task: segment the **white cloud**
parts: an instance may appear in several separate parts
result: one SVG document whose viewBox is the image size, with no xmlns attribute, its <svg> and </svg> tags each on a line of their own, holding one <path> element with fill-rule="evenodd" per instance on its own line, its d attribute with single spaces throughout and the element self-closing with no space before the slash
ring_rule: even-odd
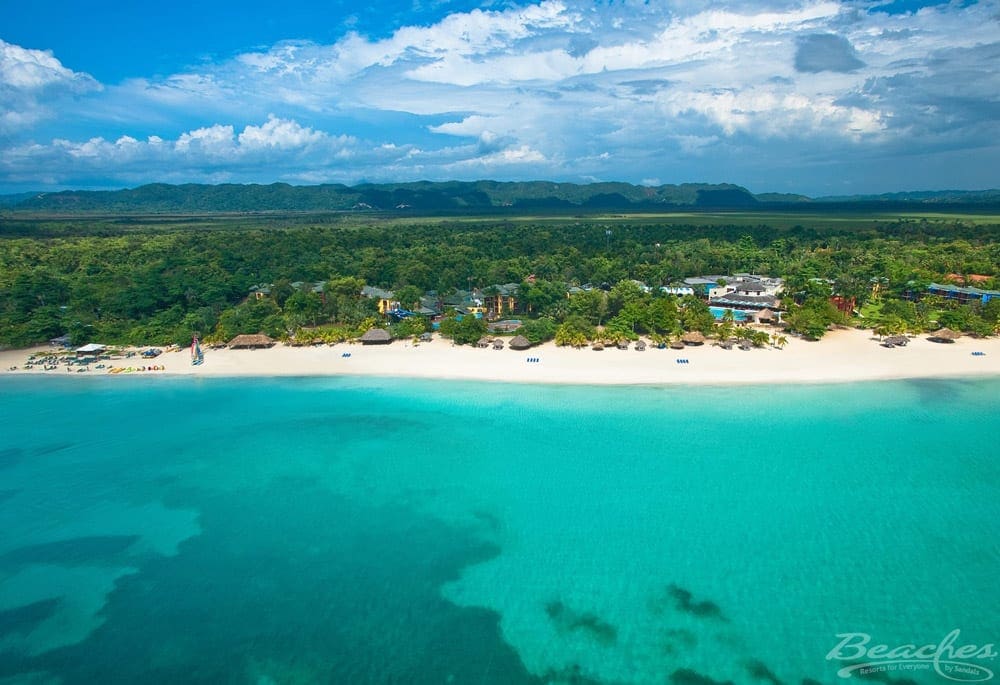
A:
<svg viewBox="0 0 1000 685">
<path fill-rule="evenodd" d="M 826 155 L 832 163 L 847 154 L 889 157 L 921 150 L 981 148 L 1000 134 L 997 110 L 1000 0 L 942 4 L 905 15 L 871 12 L 868 0 L 666 0 L 656 3 L 595 4 L 585 0 L 549 0 L 495 11 L 457 12 L 427 26 L 406 26 L 377 41 L 353 32 L 329 46 L 293 41 L 165 78 L 128 81 L 87 100 L 81 119 L 97 122 L 94 140 L 31 147 L 30 130 L 45 104 L 33 94 L 36 107 L 0 107 L 0 130 L 19 131 L 19 144 L 2 152 L 8 176 L 48 154 L 90 161 L 96 169 L 100 159 L 169 159 L 196 174 L 198 162 L 241 176 L 257 165 L 260 181 L 279 173 L 284 178 L 400 178 L 522 174 L 535 176 L 689 180 L 693 168 L 717 181 L 732 180 L 731 169 L 763 168 L 764 158 L 791 160 Z M 97 87 L 93 80 L 64 68 L 53 55 L 1 44 L 15 66 L 0 68 L 7 93 L 71 92 Z M 160 138 L 122 138 L 120 123 L 141 117 Z M 797 173 L 789 167 L 775 164 L 772 173 Z M 346 131 L 337 137 L 322 129 Z"/>
<path fill-rule="evenodd" d="M 238 135 L 234 126 L 219 124 L 183 132 L 174 141 L 151 135 L 143 141 L 131 136 L 122 136 L 113 141 L 98 137 L 80 142 L 57 138 L 48 145 L 33 143 L 10 148 L 0 159 L 0 174 L 19 179 L 41 178 L 40 173 L 31 173 L 33 168 L 70 178 L 76 175 L 114 170 L 122 179 L 147 181 L 188 176 L 204 181 L 224 173 L 230 178 L 252 179 L 264 163 L 274 176 L 292 175 L 312 169 L 319 171 L 333 160 L 364 156 L 366 151 L 363 145 L 350 136 L 334 136 L 302 126 L 295 121 L 272 117 L 260 125 L 247 125 Z M 372 150 L 368 155 L 371 161 L 388 155 Z M 399 148 L 394 151 L 395 156 L 406 155 L 407 149 Z"/>
<path fill-rule="evenodd" d="M 100 89 L 100 85 L 89 75 L 75 72 L 63 66 L 51 52 L 24 48 L 0 40 L 0 134 L 22 130 L 52 115 L 51 105 L 65 96 Z"/>
</svg>

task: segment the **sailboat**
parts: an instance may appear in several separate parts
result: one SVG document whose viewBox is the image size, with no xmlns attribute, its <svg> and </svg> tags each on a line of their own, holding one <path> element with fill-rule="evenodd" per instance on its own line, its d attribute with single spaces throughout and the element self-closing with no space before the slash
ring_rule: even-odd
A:
<svg viewBox="0 0 1000 685">
<path fill-rule="evenodd" d="M 194 337 L 192 342 L 191 351 L 191 364 L 195 366 L 203 364 L 204 356 L 197 337 Z"/>
</svg>

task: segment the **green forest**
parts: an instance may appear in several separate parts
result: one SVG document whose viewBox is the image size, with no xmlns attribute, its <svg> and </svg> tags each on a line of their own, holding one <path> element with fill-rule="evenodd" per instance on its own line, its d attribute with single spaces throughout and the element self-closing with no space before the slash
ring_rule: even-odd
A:
<svg viewBox="0 0 1000 685">
<path fill-rule="evenodd" d="M 976 287 L 996 290 L 1000 273 L 1000 223 L 948 217 L 929 220 L 909 217 L 844 220 L 840 217 L 774 225 L 748 214 L 718 226 L 635 215 L 617 222 L 598 217 L 405 220 L 318 215 L 55 217 L 10 214 L 0 217 L 0 346 L 26 346 L 68 333 L 74 343 L 141 344 L 189 344 L 193 334 L 222 341 L 241 333 L 263 332 L 278 338 L 326 334 L 345 340 L 374 325 L 383 325 L 375 301 L 359 296 L 365 284 L 393 290 L 405 302 L 432 290 L 443 296 L 458 289 L 489 288 L 495 284 L 520 283 L 526 329 L 533 341 L 555 338 L 569 344 L 593 337 L 598 326 L 618 335 L 672 335 L 684 330 L 713 331 L 714 321 L 701 300 L 662 295 L 655 289 L 690 276 L 747 272 L 785 278 L 784 304 L 792 331 L 819 338 L 831 323 L 852 323 L 890 332 L 929 330 L 942 325 L 983 336 L 996 331 L 1000 302 L 962 305 L 925 294 L 928 283 L 945 283 L 951 274 L 987 276 Z M 464 342 L 478 333 L 478 323 L 445 320 L 441 332 Z M 829 303 L 832 294 L 855 298 L 861 318 L 844 315 Z M 424 321 L 403 321 L 394 326 L 395 335 L 409 336 L 427 327 Z M 579 283 L 605 287 L 568 297 L 566 289 Z M 253 286 L 269 285 L 268 297 L 248 297 Z M 634 287 L 632 278 L 655 288 L 651 294 Z"/>
</svg>

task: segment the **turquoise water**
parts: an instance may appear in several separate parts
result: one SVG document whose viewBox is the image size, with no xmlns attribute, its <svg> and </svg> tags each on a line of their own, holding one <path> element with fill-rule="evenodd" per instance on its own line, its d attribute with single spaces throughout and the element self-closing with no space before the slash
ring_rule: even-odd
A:
<svg viewBox="0 0 1000 685">
<path fill-rule="evenodd" d="M 731 308 L 719 307 L 708 307 L 715 319 L 720 320 L 725 312 Z M 743 321 L 747 320 L 747 312 L 742 310 L 732 309 L 734 321 Z"/>
<path fill-rule="evenodd" d="M 863 632 L 888 645 L 937 643 L 957 627 L 964 643 L 1000 643 L 1000 463 L 1000 380 L 901 382 L 810 387 L 596 388 L 359 379 L 4 379 L 0 391 L 0 683 L 701 683 L 837 683 L 841 663 L 825 659 L 841 633 Z M 950 682 L 925 672 L 892 675 L 894 684 Z"/>
</svg>

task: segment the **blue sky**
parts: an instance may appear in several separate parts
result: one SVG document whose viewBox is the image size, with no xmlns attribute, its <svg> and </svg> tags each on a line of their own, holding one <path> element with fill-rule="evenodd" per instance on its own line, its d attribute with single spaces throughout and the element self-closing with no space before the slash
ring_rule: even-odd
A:
<svg viewBox="0 0 1000 685">
<path fill-rule="evenodd" d="M 775 191 L 820 195 L 924 189 L 1000 188 L 1000 0 L 965 2 L 798 0 L 666 0 L 659 2 L 547 0 L 537 3 L 414 0 L 361 8 L 357 2 L 261 2 L 88 3 L 42 0 L 26 3 L 0 2 L 0 192 L 73 188 L 120 188 L 151 182 L 345 183 L 453 179 L 624 181 L 636 183 L 734 182 L 758 192 Z"/>
</svg>

